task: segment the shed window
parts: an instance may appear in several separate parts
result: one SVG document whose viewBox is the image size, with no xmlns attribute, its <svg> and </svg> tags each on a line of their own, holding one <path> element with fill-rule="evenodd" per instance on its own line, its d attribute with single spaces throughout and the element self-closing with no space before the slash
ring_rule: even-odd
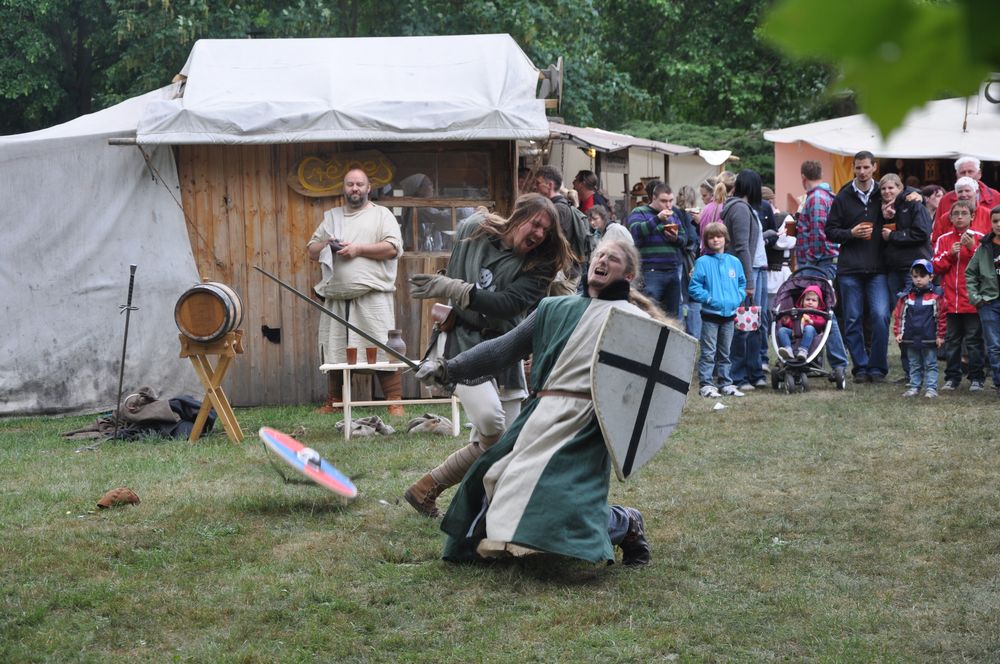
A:
<svg viewBox="0 0 1000 664">
<path fill-rule="evenodd" d="M 494 207 L 494 201 L 490 191 L 491 173 L 491 157 L 487 151 L 452 151 L 394 152 L 388 155 L 395 167 L 394 181 L 379 193 L 380 203 L 391 208 L 400 224 L 405 250 L 420 252 L 451 252 L 457 224 L 472 214 L 478 206 Z"/>
</svg>

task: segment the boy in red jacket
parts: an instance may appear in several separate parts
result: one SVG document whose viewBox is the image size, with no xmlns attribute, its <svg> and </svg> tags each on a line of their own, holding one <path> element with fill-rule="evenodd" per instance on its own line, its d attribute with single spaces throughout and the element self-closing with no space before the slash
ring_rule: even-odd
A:
<svg viewBox="0 0 1000 664">
<path fill-rule="evenodd" d="M 984 234 L 971 228 L 975 207 L 969 202 L 960 200 L 954 203 L 949 213 L 952 228 L 939 237 L 934 247 L 933 266 L 936 274 L 940 275 L 940 285 L 943 291 L 942 310 L 946 318 L 946 331 L 944 343 L 946 365 L 943 391 L 953 391 L 960 385 L 962 377 L 962 353 L 963 343 L 968 354 L 968 375 L 970 382 L 970 391 L 982 391 L 985 378 L 982 327 L 976 308 L 969 302 L 965 274 L 966 268 Z"/>
</svg>

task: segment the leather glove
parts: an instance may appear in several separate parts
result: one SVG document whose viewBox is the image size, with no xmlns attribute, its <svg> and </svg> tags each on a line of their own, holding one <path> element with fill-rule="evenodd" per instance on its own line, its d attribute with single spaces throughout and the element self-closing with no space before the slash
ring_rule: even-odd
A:
<svg viewBox="0 0 1000 664">
<path fill-rule="evenodd" d="M 440 358 L 423 361 L 415 374 L 416 379 L 423 384 L 429 386 L 445 386 L 448 382 L 445 360 Z"/>
<path fill-rule="evenodd" d="M 102 509 L 106 509 L 112 507 L 127 504 L 139 504 L 140 500 L 136 493 L 127 487 L 121 487 L 111 490 L 105 493 L 98 502 L 97 506 Z"/>
<path fill-rule="evenodd" d="M 440 275 L 417 274 L 410 277 L 411 289 L 411 296 L 418 299 L 441 298 L 450 299 L 456 306 L 466 309 L 469 305 L 473 285 L 464 281 Z"/>
</svg>

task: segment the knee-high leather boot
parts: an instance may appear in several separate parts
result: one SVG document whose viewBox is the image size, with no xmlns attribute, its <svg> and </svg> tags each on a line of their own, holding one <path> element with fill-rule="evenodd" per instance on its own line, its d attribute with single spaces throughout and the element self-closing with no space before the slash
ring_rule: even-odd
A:
<svg viewBox="0 0 1000 664">
<path fill-rule="evenodd" d="M 381 388 L 384 395 L 387 400 L 397 400 L 402 399 L 402 377 L 398 370 L 394 372 L 378 372 Z M 390 416 L 405 416 L 405 408 L 401 405 L 389 405 L 388 412 Z"/>
<path fill-rule="evenodd" d="M 436 499 L 442 491 L 460 482 L 470 467 L 500 436 L 481 437 L 480 441 L 468 444 L 453 453 L 440 465 L 422 477 L 404 492 L 404 499 L 422 515 L 433 518 L 439 516 L 440 512 L 436 504 Z"/>
<path fill-rule="evenodd" d="M 339 406 L 334 406 L 333 404 L 342 402 L 343 382 L 343 373 L 335 371 L 327 372 L 328 388 L 328 394 L 327 399 L 322 406 L 313 412 L 320 414 L 326 414 L 341 413 L 343 409 Z"/>
</svg>

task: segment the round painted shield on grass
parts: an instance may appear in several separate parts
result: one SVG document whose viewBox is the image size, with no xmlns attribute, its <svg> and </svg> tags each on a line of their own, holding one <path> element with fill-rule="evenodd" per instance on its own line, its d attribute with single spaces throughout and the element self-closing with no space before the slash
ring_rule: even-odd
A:
<svg viewBox="0 0 1000 664">
<path fill-rule="evenodd" d="M 259 431 L 259 436 L 267 449 L 295 470 L 317 484 L 347 498 L 355 498 L 358 491 L 349 478 L 325 460 L 315 451 L 285 433 L 269 427 L 262 427 Z"/>
</svg>

